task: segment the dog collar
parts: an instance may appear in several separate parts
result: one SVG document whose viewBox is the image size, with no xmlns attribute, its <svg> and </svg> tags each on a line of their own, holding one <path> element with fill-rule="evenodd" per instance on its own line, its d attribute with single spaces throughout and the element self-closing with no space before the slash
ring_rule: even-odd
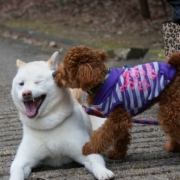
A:
<svg viewBox="0 0 180 180">
<path fill-rule="evenodd" d="M 94 94 L 97 90 L 105 81 L 108 77 L 110 73 L 110 69 L 109 69 L 103 81 L 99 84 L 91 89 L 86 91 L 89 95 L 90 95 Z"/>
</svg>

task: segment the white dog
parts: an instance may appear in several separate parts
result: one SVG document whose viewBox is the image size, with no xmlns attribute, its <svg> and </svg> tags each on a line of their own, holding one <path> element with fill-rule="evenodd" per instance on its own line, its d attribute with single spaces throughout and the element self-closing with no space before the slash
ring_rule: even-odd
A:
<svg viewBox="0 0 180 180">
<path fill-rule="evenodd" d="M 62 87 L 63 88 L 58 88 L 53 79 L 52 73 L 57 68 L 59 55 L 56 51 L 51 58 L 47 62 L 43 61 L 37 61 L 26 63 L 20 60 L 17 60 L 17 64 L 18 70 L 17 74 L 13 80 L 11 93 L 14 102 L 19 112 L 19 116 L 23 126 L 23 137 L 14 160 L 10 169 L 10 180 L 22 180 L 27 179 L 31 172 L 32 168 L 40 164 L 43 164 L 54 167 L 58 167 L 71 162 L 75 161 L 85 166 L 97 179 L 102 180 L 109 179 L 114 177 L 113 173 L 105 167 L 105 162 L 101 155 L 97 154 L 92 154 L 85 157 L 82 153 L 82 148 L 85 143 L 89 141 L 89 137 L 92 130 L 91 123 L 88 116 L 86 114 L 79 103 L 75 101 L 69 89 Z"/>
</svg>

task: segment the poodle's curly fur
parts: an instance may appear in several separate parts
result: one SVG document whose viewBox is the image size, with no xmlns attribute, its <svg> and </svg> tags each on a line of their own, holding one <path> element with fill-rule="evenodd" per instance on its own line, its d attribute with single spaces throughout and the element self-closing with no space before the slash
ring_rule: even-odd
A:
<svg viewBox="0 0 180 180">
<path fill-rule="evenodd" d="M 63 86 L 71 88 L 80 88 L 85 91 L 95 87 L 103 81 L 106 74 L 108 70 L 104 63 L 108 58 L 107 54 L 103 51 L 94 50 L 88 47 L 83 46 L 79 46 L 73 48 L 69 50 L 56 72 L 55 80 L 60 87 Z M 109 146 L 113 145 L 113 147 L 108 153 L 108 157 L 114 159 L 122 159 L 126 154 L 129 145 L 131 140 L 131 136 L 130 131 L 132 127 L 131 115 L 125 111 L 121 105 L 117 105 L 114 109 L 110 114 L 106 122 L 96 131 L 92 133 L 90 140 L 83 148 L 83 154 L 86 155 L 94 153 L 100 153 L 104 151 L 109 148 Z M 167 63 L 171 64 L 177 68 L 177 72 L 174 78 L 166 87 L 160 94 L 147 108 L 147 109 L 155 103 L 159 103 L 158 121 L 161 124 L 164 131 L 169 137 L 168 141 L 164 144 L 163 149 L 169 152 L 178 151 L 180 150 L 180 51 L 171 55 L 167 61 Z M 88 95 L 88 101 L 89 105 L 92 105 L 95 97 L 98 91 L 92 95 Z"/>
</svg>

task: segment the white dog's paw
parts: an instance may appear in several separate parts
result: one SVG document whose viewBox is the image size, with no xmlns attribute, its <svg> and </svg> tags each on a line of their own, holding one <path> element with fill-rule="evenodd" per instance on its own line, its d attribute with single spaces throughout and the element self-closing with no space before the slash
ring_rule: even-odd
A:
<svg viewBox="0 0 180 180">
<path fill-rule="evenodd" d="M 96 167 L 96 172 L 94 173 L 95 177 L 99 180 L 108 180 L 114 178 L 114 173 L 106 168 L 104 167 L 98 167 L 97 169 Z"/>
</svg>

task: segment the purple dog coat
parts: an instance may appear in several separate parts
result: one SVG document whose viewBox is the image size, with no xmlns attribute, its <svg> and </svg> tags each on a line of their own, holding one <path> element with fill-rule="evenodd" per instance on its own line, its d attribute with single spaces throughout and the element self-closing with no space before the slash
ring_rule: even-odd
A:
<svg viewBox="0 0 180 180">
<path fill-rule="evenodd" d="M 155 62 L 135 66 L 134 67 L 118 69 L 116 68 L 111 69 L 110 73 L 102 86 L 100 90 L 97 94 L 93 106 L 98 110 L 105 116 L 108 117 L 110 113 L 113 109 L 118 104 L 122 105 L 127 112 L 134 116 L 142 112 L 151 102 L 155 98 L 159 96 L 159 95 L 166 86 L 174 77 L 177 71 L 177 69 L 169 64 L 162 62 Z"/>
</svg>

